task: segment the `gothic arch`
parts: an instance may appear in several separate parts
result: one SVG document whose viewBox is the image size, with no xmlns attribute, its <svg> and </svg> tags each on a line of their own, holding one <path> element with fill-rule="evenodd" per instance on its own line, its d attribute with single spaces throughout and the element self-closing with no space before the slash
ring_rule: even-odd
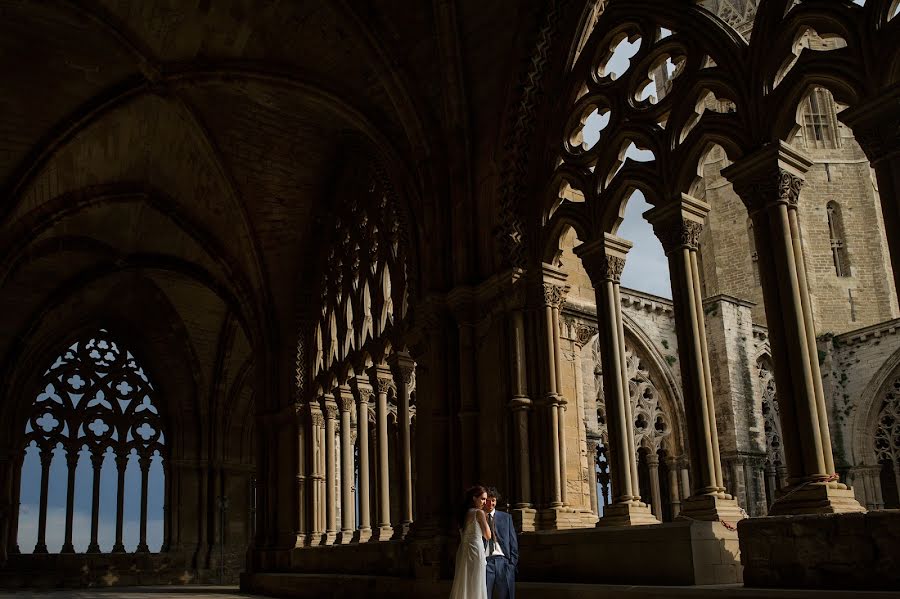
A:
<svg viewBox="0 0 900 599">
<path fill-rule="evenodd" d="M 885 396 L 891 391 L 895 380 L 900 378 L 900 349 L 885 361 L 872 378 L 860 397 L 863 408 L 854 412 L 853 423 L 851 427 L 853 438 L 853 447 L 852 463 L 859 465 L 876 465 L 878 461 L 874 446 L 874 435 Z"/>
</svg>

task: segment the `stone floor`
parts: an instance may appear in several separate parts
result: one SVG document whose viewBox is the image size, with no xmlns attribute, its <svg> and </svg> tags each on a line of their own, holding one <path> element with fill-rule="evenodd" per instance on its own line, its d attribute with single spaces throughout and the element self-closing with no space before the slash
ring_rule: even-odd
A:
<svg viewBox="0 0 900 599">
<path fill-rule="evenodd" d="M 195 586 L 110 588 L 49 591 L 24 591 L 6 592 L 0 591 L 0 599 L 14 598 L 21 599 L 195 599 L 262 599 L 259 595 L 241 594 L 236 586 Z"/>
<path fill-rule="evenodd" d="M 837 599 L 843 598 L 866 599 L 896 599 L 900 594 L 896 592 L 865 592 L 759 589 L 747 589 L 737 585 L 719 585 L 695 587 L 554 584 L 534 583 L 519 583 L 516 595 L 521 599 L 551 598 L 556 599 L 616 599 L 620 598 L 649 599 L 681 598 L 726 599 L 732 597 L 743 599 Z M 0 592 L 0 599 L 119 599 L 263 599 L 259 595 L 241 594 L 235 586 L 196 586 L 180 587 L 143 587 L 53 591 L 34 591 Z"/>
</svg>

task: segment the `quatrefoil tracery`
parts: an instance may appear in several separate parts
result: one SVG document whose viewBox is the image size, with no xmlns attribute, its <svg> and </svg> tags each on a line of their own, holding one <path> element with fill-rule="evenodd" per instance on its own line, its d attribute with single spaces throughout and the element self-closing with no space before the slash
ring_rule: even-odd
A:
<svg viewBox="0 0 900 599">
<path fill-rule="evenodd" d="M 119 455 L 128 455 L 134 450 L 139 456 L 148 457 L 163 449 L 164 441 L 160 413 L 151 399 L 153 387 L 131 353 L 119 346 L 104 329 L 88 340 L 76 342 L 57 358 L 43 376 L 42 390 L 36 397 L 26 424 L 26 445 L 34 443 L 48 454 L 60 442 L 69 453 L 76 454 L 85 446 L 100 455 L 110 447 Z"/>
</svg>

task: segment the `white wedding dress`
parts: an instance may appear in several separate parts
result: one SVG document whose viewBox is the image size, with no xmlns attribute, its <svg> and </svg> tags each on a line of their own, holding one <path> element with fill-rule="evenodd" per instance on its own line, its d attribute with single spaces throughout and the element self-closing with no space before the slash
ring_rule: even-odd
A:
<svg viewBox="0 0 900 599">
<path fill-rule="evenodd" d="M 461 535 L 461 540 L 456 557 L 455 574 L 451 592 L 450 599 L 487 599 L 486 578 L 486 559 L 481 529 L 476 521 L 475 514 L 477 510 L 473 508 L 467 513 L 465 525 Z"/>
</svg>

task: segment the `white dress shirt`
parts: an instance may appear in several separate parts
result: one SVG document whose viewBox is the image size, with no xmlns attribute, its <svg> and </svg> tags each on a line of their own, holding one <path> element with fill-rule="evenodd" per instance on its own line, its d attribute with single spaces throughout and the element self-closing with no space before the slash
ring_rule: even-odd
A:
<svg viewBox="0 0 900 599">
<path fill-rule="evenodd" d="M 502 550 L 498 539 L 492 537 L 493 543 L 493 550 L 488 557 L 497 556 L 505 556 Z M 489 514 L 489 519 L 494 519 L 496 511 L 492 510 Z M 496 526 L 492 530 L 492 535 L 496 530 Z"/>
</svg>

